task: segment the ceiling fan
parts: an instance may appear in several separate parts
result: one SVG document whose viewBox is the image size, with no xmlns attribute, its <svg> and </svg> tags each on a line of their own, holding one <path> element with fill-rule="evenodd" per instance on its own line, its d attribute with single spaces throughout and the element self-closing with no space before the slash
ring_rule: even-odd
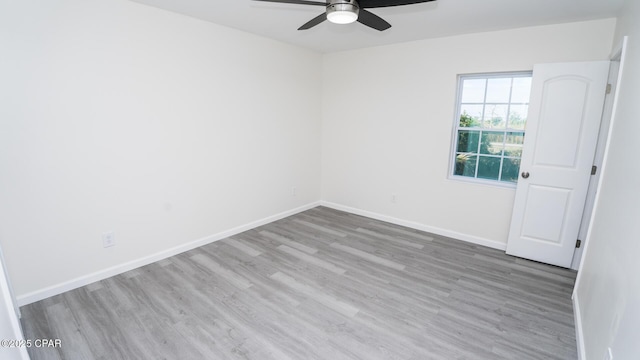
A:
<svg viewBox="0 0 640 360">
<path fill-rule="evenodd" d="M 338 24 L 347 24 L 357 21 L 376 30 L 383 31 L 391 27 L 388 22 L 376 15 L 364 9 L 375 8 L 397 6 L 407 5 L 428 2 L 436 0 L 337 0 L 328 0 L 325 2 L 305 0 L 254 0 L 259 1 L 308 5 L 322 6 L 326 7 L 326 11 L 303 25 L 297 30 L 307 30 L 317 25 L 326 20 Z"/>
</svg>

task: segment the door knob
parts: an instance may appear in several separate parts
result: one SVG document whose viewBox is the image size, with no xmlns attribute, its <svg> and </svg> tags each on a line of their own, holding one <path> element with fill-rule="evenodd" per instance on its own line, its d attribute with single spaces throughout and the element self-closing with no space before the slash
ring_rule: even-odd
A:
<svg viewBox="0 0 640 360">
<path fill-rule="evenodd" d="M 521 175 L 524 179 L 526 179 L 530 176 L 529 172 L 522 172 Z"/>
</svg>

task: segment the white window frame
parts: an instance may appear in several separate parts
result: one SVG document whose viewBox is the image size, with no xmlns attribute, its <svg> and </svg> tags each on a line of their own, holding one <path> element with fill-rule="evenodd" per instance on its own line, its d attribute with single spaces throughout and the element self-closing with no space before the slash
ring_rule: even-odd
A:
<svg viewBox="0 0 640 360">
<path fill-rule="evenodd" d="M 512 188 L 516 188 L 518 182 L 511 182 L 473 177 L 467 176 L 455 175 L 456 157 L 457 152 L 458 130 L 463 129 L 459 127 L 462 104 L 463 81 L 467 79 L 513 78 L 514 77 L 532 77 L 533 71 L 500 72 L 465 74 L 461 74 L 457 76 L 457 86 L 455 108 L 455 113 L 452 130 L 451 145 L 449 156 L 449 160 L 448 179 L 458 181 L 501 187 Z M 505 132 L 522 132 L 526 135 L 526 123 L 525 130 L 505 128 Z"/>
</svg>

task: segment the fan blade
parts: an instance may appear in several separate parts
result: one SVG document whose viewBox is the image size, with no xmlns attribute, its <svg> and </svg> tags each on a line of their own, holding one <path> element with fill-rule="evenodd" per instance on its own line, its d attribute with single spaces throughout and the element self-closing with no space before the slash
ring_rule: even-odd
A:
<svg viewBox="0 0 640 360">
<path fill-rule="evenodd" d="M 279 3 L 288 3 L 293 4 L 310 5 L 327 6 L 326 2 L 313 1 L 301 0 L 253 0 L 256 1 L 272 2 Z"/>
<path fill-rule="evenodd" d="M 311 28 L 321 23 L 326 20 L 326 13 L 323 13 L 309 21 L 297 29 L 300 30 L 306 30 Z"/>
<path fill-rule="evenodd" d="M 434 0 L 361 0 L 357 3 L 359 3 L 360 8 L 373 8 L 386 7 L 397 6 L 408 5 L 427 2 L 436 1 Z"/>
<path fill-rule="evenodd" d="M 376 15 L 366 10 L 360 8 L 359 15 L 357 21 L 365 25 L 380 31 L 383 31 L 391 27 L 391 25 L 383 19 Z"/>
</svg>

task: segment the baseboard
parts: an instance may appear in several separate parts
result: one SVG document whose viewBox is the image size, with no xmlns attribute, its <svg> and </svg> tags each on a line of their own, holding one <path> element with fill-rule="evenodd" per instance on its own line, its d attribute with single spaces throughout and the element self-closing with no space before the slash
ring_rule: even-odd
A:
<svg viewBox="0 0 640 360">
<path fill-rule="evenodd" d="M 442 236 L 444 236 L 500 250 L 506 250 L 506 244 L 496 241 L 484 238 L 445 229 L 422 224 L 415 222 L 396 218 L 360 209 L 321 200 L 320 205 L 334 209 L 351 213 L 399 225 L 431 233 Z"/>
<path fill-rule="evenodd" d="M 576 339 L 578 356 L 578 360 L 586 360 L 586 351 L 585 347 L 584 338 L 579 300 L 577 295 L 575 292 L 572 296 L 572 300 L 574 313 L 574 322 L 576 334 Z"/>
<path fill-rule="evenodd" d="M 231 236 L 281 219 L 313 208 L 320 205 L 339 210 L 427 232 L 497 249 L 506 250 L 506 244 L 475 236 L 392 217 L 372 212 L 325 201 L 317 201 L 227 230 L 182 244 L 153 254 L 67 281 L 22 295 L 16 297 L 17 306 L 23 306 L 96 282 L 155 262 L 190 250 Z"/>
<path fill-rule="evenodd" d="M 245 224 L 240 226 L 182 244 L 153 254 L 83 276 L 38 290 L 23 295 L 17 296 L 16 301 L 19 306 L 27 305 L 44 299 L 53 296 L 114 276 L 152 263 L 184 252 L 237 234 L 284 218 L 310 209 L 318 206 L 322 203 L 317 201 Z"/>
</svg>

